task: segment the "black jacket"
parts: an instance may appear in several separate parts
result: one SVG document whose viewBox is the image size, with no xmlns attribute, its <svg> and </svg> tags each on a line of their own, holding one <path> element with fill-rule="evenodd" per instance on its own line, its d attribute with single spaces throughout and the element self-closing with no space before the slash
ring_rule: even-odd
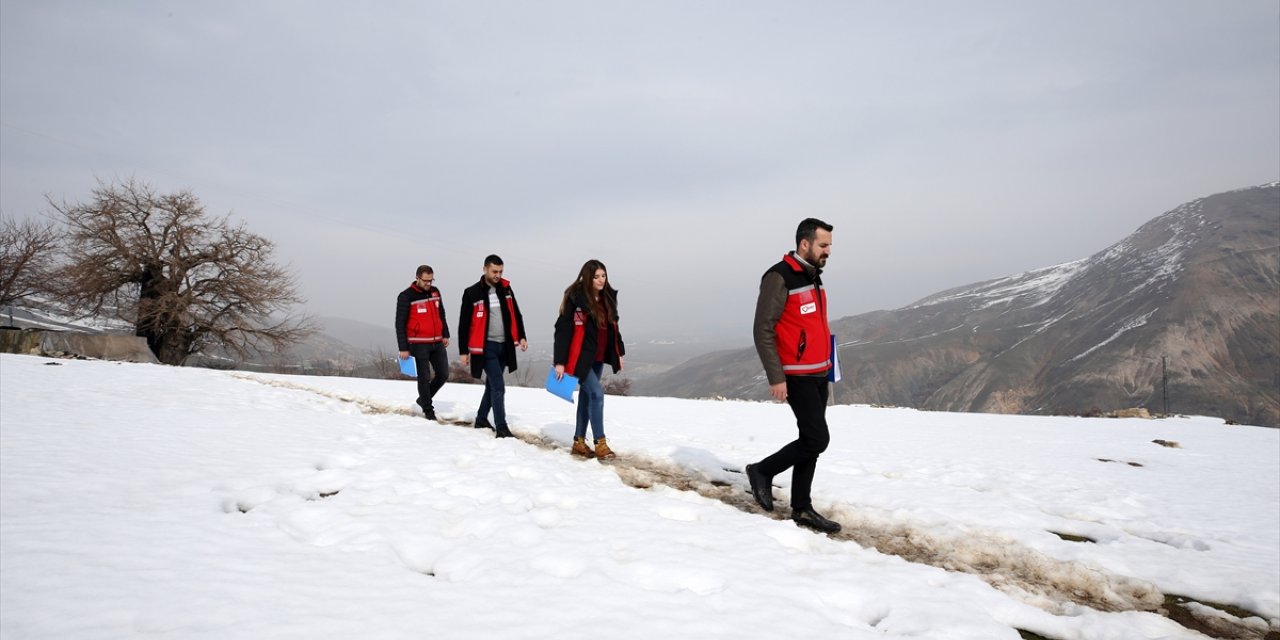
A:
<svg viewBox="0 0 1280 640">
<path fill-rule="evenodd" d="M 458 328 L 460 337 L 457 341 L 460 354 L 470 355 L 470 363 L 471 375 L 475 378 L 482 378 L 484 364 L 483 347 L 487 338 L 489 318 L 487 304 L 489 286 L 482 276 L 478 282 L 465 290 L 463 294 Z M 505 365 L 510 372 L 517 371 L 516 343 L 525 338 L 525 329 L 522 315 L 509 281 L 502 279 L 496 287 L 498 296 L 502 301 L 502 308 L 504 327 Z M 486 309 L 483 326 L 472 321 L 476 318 L 475 307 L 478 302 L 484 304 Z"/>
<path fill-rule="evenodd" d="M 610 365 L 615 375 L 621 368 L 621 359 L 625 354 L 625 347 L 620 334 L 618 323 L 611 320 L 607 323 L 605 344 L 599 344 L 599 330 L 586 302 L 579 294 L 574 293 L 555 322 L 555 336 L 553 354 L 554 364 L 564 365 L 567 372 L 581 380 L 587 375 L 600 349 L 604 350 L 603 362 Z"/>
<path fill-rule="evenodd" d="M 399 351 L 410 351 L 411 344 L 438 342 L 437 337 L 448 339 L 450 335 L 444 308 L 439 290 L 433 286 L 424 291 L 415 282 L 399 294 L 397 300 L 395 326 Z M 414 317 L 411 313 L 414 302 L 434 302 L 438 310 L 438 326 L 431 322 L 424 322 L 422 317 Z M 434 329 L 435 335 L 427 336 L 418 335 L 418 331 Z"/>
</svg>

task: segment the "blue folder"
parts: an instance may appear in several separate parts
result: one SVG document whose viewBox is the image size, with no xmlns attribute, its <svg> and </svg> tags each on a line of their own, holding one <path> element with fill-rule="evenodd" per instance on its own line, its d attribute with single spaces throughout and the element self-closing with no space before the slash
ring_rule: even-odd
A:
<svg viewBox="0 0 1280 640">
<path fill-rule="evenodd" d="M 551 366 L 545 385 L 549 392 L 572 403 L 573 401 L 573 393 L 578 385 L 578 379 L 566 372 L 560 380 L 556 379 L 555 367 Z"/>
<path fill-rule="evenodd" d="M 828 372 L 827 379 L 832 382 L 839 382 L 842 378 L 838 357 L 838 348 L 836 336 L 834 334 L 830 336 L 831 346 L 831 360 L 832 366 Z"/>
<path fill-rule="evenodd" d="M 403 359 L 399 359 L 400 372 L 404 375 L 417 378 L 416 360 L 412 357 Z"/>
</svg>

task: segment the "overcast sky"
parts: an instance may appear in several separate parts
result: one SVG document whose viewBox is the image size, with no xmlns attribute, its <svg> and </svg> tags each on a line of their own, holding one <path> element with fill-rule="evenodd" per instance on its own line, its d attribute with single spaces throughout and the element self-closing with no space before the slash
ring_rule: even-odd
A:
<svg viewBox="0 0 1280 640">
<path fill-rule="evenodd" d="M 17 218 L 48 211 L 43 197 L 83 201 L 97 179 L 140 178 L 167 192 L 189 187 L 214 214 L 229 213 L 278 243 L 278 259 L 293 266 L 312 314 L 346 317 L 392 327 L 395 297 L 420 263 L 432 264 L 454 324 L 462 290 L 478 279 L 486 253 L 503 256 L 534 339 L 549 339 L 560 294 L 588 258 L 603 259 L 620 294 L 627 338 L 698 335 L 748 343 L 758 277 L 789 248 L 797 221 L 813 215 L 836 225 L 827 276 L 833 318 L 909 304 L 936 291 L 1090 256 L 1185 200 L 1280 179 L 1280 4 L 1274 0 L 1188 1 L 761 2 L 741 1 L 318 2 L 228 1 L 217 2 L 0 0 L 0 211 Z"/>
</svg>

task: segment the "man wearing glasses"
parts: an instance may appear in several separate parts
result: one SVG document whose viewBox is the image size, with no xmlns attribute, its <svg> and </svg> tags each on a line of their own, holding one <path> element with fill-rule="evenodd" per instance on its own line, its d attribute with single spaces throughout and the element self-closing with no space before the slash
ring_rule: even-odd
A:
<svg viewBox="0 0 1280 640">
<path fill-rule="evenodd" d="M 439 290 L 434 285 L 434 271 L 429 265 L 422 265 L 417 268 L 415 281 L 398 296 L 396 311 L 396 328 L 400 360 L 414 356 L 417 370 L 418 404 L 423 409 L 426 420 L 436 420 L 432 399 L 447 380 L 448 372 L 447 347 L 450 341 L 450 334 Z M 428 371 L 434 373 L 428 378 Z"/>
</svg>

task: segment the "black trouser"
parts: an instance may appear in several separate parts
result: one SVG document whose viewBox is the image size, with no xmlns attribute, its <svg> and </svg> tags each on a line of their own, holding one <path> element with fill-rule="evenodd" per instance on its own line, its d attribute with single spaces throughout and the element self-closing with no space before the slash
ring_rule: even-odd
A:
<svg viewBox="0 0 1280 640">
<path fill-rule="evenodd" d="M 818 457 L 828 446 L 830 437 L 825 415 L 829 390 L 827 378 L 818 376 L 786 376 L 787 401 L 796 417 L 799 434 L 798 439 L 786 445 L 760 462 L 757 467 L 760 473 L 770 478 L 792 467 L 791 504 L 793 511 L 811 507 L 811 487 Z"/>
<path fill-rule="evenodd" d="M 431 344 L 414 344 L 410 346 L 410 353 L 414 357 L 418 375 L 417 380 L 418 396 L 417 402 L 424 410 L 433 410 L 432 398 L 445 383 L 448 377 L 448 359 L 446 347 L 441 343 Z M 428 376 L 429 371 L 435 375 Z"/>
</svg>

